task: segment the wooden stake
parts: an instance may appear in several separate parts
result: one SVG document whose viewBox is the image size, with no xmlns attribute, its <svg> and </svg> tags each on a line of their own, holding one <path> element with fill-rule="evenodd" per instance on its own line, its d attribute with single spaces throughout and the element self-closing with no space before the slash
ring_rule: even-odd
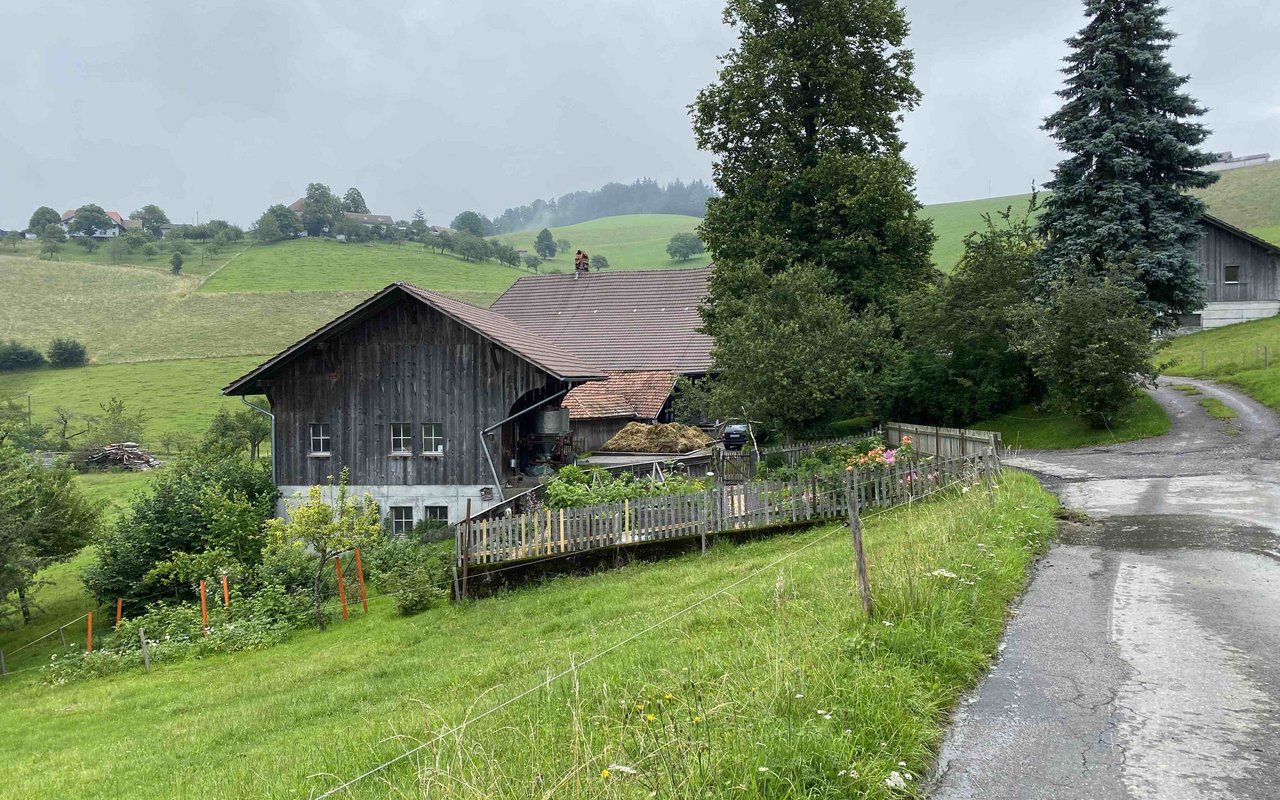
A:
<svg viewBox="0 0 1280 800">
<path fill-rule="evenodd" d="M 340 556 L 334 556 L 334 562 L 337 580 L 338 593 L 342 609 L 342 615 L 344 620 L 348 619 L 348 609 L 346 600 L 345 589 L 341 565 Z"/>
<path fill-rule="evenodd" d="M 460 554 L 462 571 L 461 582 L 461 599 L 465 599 L 468 595 L 469 561 L 471 533 L 472 500 L 467 498 L 466 513 L 464 533 L 464 544 L 462 553 Z"/>
<path fill-rule="evenodd" d="M 854 551 L 858 586 L 861 602 L 865 616 L 871 618 L 873 609 L 862 537 L 862 528 L 859 515 L 859 504 L 857 491 L 858 481 L 857 470 L 846 472 L 846 483 L 849 520 Z"/>
<path fill-rule="evenodd" d="M 93 648 L 92 647 L 93 643 L 92 639 L 93 631 L 92 620 L 93 622 L 93 613 L 91 610 L 87 615 L 87 648 L 86 652 L 91 653 Z"/>
<path fill-rule="evenodd" d="M 228 578 L 226 574 L 221 575 L 222 596 L 223 595 L 224 608 L 229 608 L 229 599 Z"/>
<path fill-rule="evenodd" d="M 5 664 L 3 650 L 0 650 L 0 677 L 7 675 L 7 669 Z"/>
<path fill-rule="evenodd" d="M 122 597 L 117 597 L 115 624 L 117 628 L 121 622 L 122 616 Z"/>
<path fill-rule="evenodd" d="M 206 580 L 200 579 L 199 584 L 202 618 L 203 634 L 207 635 L 209 631 L 208 620 L 207 598 L 206 593 Z"/>
<path fill-rule="evenodd" d="M 144 629 L 140 628 L 139 632 L 145 672 L 149 673 L 150 668 L 149 647 L 145 635 Z"/>
<path fill-rule="evenodd" d="M 368 614 L 368 609 L 365 585 L 363 573 L 360 549 L 355 547 L 355 561 L 360 597 L 364 613 Z"/>
<path fill-rule="evenodd" d="M 990 505 L 994 507 L 996 503 L 993 484 L 994 480 L 993 472 L 994 468 L 994 448 L 989 448 L 982 461 L 982 470 L 986 491 Z"/>
</svg>

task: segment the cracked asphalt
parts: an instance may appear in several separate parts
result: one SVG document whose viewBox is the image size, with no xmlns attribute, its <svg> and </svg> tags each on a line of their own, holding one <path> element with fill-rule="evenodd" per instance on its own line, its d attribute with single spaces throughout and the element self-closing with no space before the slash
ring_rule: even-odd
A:
<svg viewBox="0 0 1280 800">
<path fill-rule="evenodd" d="M 1005 464 L 1034 472 L 1068 506 L 1088 513 L 1090 524 L 1070 524 L 1040 565 L 1008 628 L 996 666 L 958 712 L 927 785 L 934 800 L 1019 798 L 1120 798 L 1174 800 L 1185 798 L 1280 798 L 1280 602 L 1280 419 L 1269 409 L 1233 391 L 1206 381 L 1163 378 L 1155 395 L 1172 417 L 1172 431 L 1157 439 L 1070 451 L 1010 453 Z M 1213 420 L 1197 405 L 1201 397 L 1217 397 L 1239 414 L 1234 421 Z M 1178 383 L 1197 386 L 1200 398 L 1173 390 Z"/>
</svg>

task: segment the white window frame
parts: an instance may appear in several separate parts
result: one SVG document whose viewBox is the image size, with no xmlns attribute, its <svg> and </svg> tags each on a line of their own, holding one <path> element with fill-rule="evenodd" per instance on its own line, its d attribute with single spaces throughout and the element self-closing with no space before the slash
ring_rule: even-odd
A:
<svg viewBox="0 0 1280 800">
<path fill-rule="evenodd" d="M 413 506 L 391 506 L 389 510 L 391 523 L 391 531 L 393 535 L 406 535 L 411 533 L 416 523 L 414 508 Z M 407 520 L 402 517 L 402 512 L 408 511 L 408 516 Z"/>
<path fill-rule="evenodd" d="M 389 424 L 390 444 L 390 453 L 395 456 L 403 456 L 412 455 L 412 448 L 413 440 L 411 423 L 403 422 L 393 422 Z M 403 446 L 397 448 L 397 442 L 401 442 Z M 398 429 L 404 432 L 398 434 Z"/>
<path fill-rule="evenodd" d="M 311 457 L 327 457 L 331 455 L 331 429 L 329 423 L 322 423 L 314 422 L 309 424 L 308 434 L 309 438 L 309 445 L 308 452 Z M 321 448 L 317 448 L 317 441 L 322 441 L 328 446 Z"/>
<path fill-rule="evenodd" d="M 422 456 L 443 456 L 445 451 L 445 439 L 442 422 L 429 422 L 422 424 L 421 430 L 422 436 Z M 429 436 L 428 431 L 434 429 L 434 435 Z"/>
<path fill-rule="evenodd" d="M 1240 265 L 1224 265 L 1223 281 L 1224 285 L 1240 285 L 1240 277 L 1241 269 Z M 1227 270 L 1233 268 L 1236 270 L 1236 280 L 1227 280 Z"/>
</svg>

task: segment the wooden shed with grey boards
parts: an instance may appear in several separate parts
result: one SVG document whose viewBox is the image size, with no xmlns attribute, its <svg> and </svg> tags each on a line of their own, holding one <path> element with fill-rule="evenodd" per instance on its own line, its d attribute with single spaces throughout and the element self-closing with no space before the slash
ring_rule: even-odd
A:
<svg viewBox="0 0 1280 800">
<path fill-rule="evenodd" d="M 1280 281 L 1276 275 L 1280 264 L 1280 247 L 1209 215 L 1203 215 L 1201 223 L 1203 233 L 1198 245 L 1198 256 L 1205 285 L 1205 309 L 1187 321 L 1190 327 L 1217 327 L 1232 323 L 1273 316 L 1280 310 Z"/>
</svg>

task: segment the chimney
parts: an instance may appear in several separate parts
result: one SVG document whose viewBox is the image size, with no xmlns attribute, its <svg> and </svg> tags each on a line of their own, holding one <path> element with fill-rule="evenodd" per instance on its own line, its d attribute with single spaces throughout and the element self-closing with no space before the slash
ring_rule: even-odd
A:
<svg viewBox="0 0 1280 800">
<path fill-rule="evenodd" d="M 578 250 L 575 255 L 575 277 L 580 274 L 585 274 L 589 273 L 590 265 L 590 260 L 588 254 L 581 250 Z"/>
</svg>

